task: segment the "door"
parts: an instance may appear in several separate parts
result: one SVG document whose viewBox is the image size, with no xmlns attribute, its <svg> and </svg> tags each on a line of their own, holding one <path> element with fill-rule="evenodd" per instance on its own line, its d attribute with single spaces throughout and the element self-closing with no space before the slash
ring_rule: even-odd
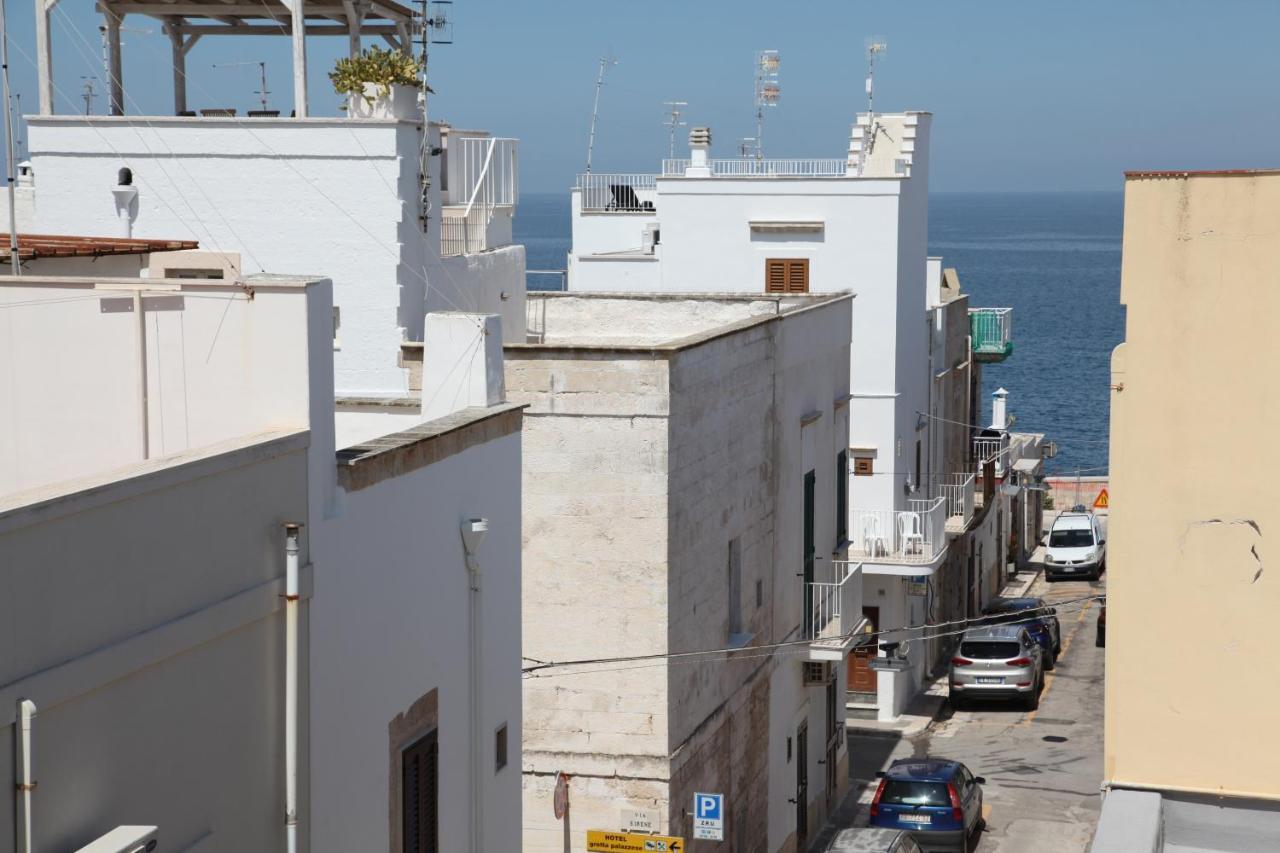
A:
<svg viewBox="0 0 1280 853">
<path fill-rule="evenodd" d="M 807 806 L 807 722 L 803 722 L 798 728 L 796 738 L 797 745 L 796 756 L 796 824 L 797 850 L 804 850 L 807 842 L 808 819 Z"/>
<path fill-rule="evenodd" d="M 848 661 L 848 691 L 853 692 L 874 693 L 877 688 L 877 672 L 870 667 L 870 660 L 878 655 L 878 643 L 873 640 L 866 645 L 856 647 L 851 650 Z M 863 607 L 863 616 L 868 619 L 871 631 L 878 631 L 878 607 Z"/>
<path fill-rule="evenodd" d="M 803 623 L 807 636 L 814 636 L 812 586 L 814 579 L 815 547 L 815 492 L 816 480 L 814 471 L 808 471 L 804 477 L 803 532 L 803 578 L 804 582 L 803 607 Z"/>
<path fill-rule="evenodd" d="M 838 718 L 837 709 L 838 693 L 834 670 L 832 670 L 832 677 L 826 687 L 826 743 L 825 764 L 826 806 L 828 814 L 832 813 L 837 805 L 838 778 L 837 766 L 841 729 Z"/>
</svg>

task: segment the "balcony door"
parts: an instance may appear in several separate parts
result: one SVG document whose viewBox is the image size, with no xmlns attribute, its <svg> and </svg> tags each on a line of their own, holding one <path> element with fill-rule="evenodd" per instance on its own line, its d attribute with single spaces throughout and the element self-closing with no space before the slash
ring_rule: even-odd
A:
<svg viewBox="0 0 1280 853">
<path fill-rule="evenodd" d="M 875 693 L 877 689 L 877 672 L 870 667 L 871 660 L 878 655 L 878 642 L 873 639 L 865 645 L 856 646 L 850 651 L 848 659 L 847 688 L 848 692 L 865 693 Z M 863 607 L 863 616 L 867 618 L 871 631 L 878 631 L 879 607 Z"/>
<path fill-rule="evenodd" d="M 816 481 L 815 472 L 811 470 L 804 475 L 803 531 L 803 573 L 804 587 L 803 624 L 808 636 L 814 636 L 813 613 L 813 599 L 812 586 L 814 579 L 815 549 L 815 493 Z"/>
</svg>

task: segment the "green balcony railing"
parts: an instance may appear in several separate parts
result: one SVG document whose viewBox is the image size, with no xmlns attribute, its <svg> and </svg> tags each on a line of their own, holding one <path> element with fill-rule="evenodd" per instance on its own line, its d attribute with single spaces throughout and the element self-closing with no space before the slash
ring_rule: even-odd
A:
<svg viewBox="0 0 1280 853">
<path fill-rule="evenodd" d="M 1012 308 L 976 308 L 969 311 L 972 346 L 973 353 L 981 361 L 1001 361 L 1013 352 L 1012 329 Z"/>
</svg>

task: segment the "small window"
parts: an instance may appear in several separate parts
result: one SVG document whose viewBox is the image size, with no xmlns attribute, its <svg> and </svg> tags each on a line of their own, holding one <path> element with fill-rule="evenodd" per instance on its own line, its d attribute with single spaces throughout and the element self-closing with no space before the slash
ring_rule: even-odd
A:
<svg viewBox="0 0 1280 853">
<path fill-rule="evenodd" d="M 809 259 L 766 259 L 766 293 L 809 293 Z"/>
<path fill-rule="evenodd" d="M 727 563 L 728 575 L 728 612 L 729 620 L 728 631 L 730 639 L 743 633 L 740 541 L 736 537 L 729 542 Z"/>
<path fill-rule="evenodd" d="M 439 853 L 438 834 L 438 745 L 437 732 L 433 731 L 404 750 L 402 754 L 402 848 L 405 853 Z"/>
<path fill-rule="evenodd" d="M 921 486 L 922 480 L 922 444 L 920 440 L 915 441 L 915 478 L 914 485 L 917 489 Z"/>
<path fill-rule="evenodd" d="M 763 584 L 762 579 L 757 579 L 755 583 L 755 593 L 756 607 L 759 608 L 763 605 Z"/>
<path fill-rule="evenodd" d="M 871 476 L 873 473 L 873 459 L 870 457 L 856 457 L 854 460 L 853 472 L 855 476 Z"/>
<path fill-rule="evenodd" d="M 848 518 L 847 505 L 848 483 L 848 472 L 847 451 L 842 450 L 837 454 L 836 469 L 836 537 L 837 543 L 842 543 L 848 540 Z"/>
<path fill-rule="evenodd" d="M 499 772 L 507 765 L 508 757 L 507 753 L 508 741 L 508 727 L 505 722 L 495 731 L 495 773 Z"/>
</svg>

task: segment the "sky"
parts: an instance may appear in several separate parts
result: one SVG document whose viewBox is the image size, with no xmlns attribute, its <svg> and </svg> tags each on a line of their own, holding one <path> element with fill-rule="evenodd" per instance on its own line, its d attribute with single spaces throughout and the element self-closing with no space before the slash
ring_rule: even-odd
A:
<svg viewBox="0 0 1280 853">
<path fill-rule="evenodd" d="M 599 58 L 615 56 L 602 89 L 593 170 L 653 172 L 669 149 L 663 101 L 688 101 L 684 121 L 713 129 L 712 156 L 735 157 L 739 138 L 755 134 L 752 67 L 759 49 L 780 50 L 781 102 L 765 115 L 764 152 L 766 157 L 844 157 L 853 115 L 865 109 L 866 39 L 881 36 L 889 47 L 876 72 L 876 109 L 932 111 L 931 190 L 945 191 L 1119 190 L 1124 169 L 1280 167 L 1280 50 L 1280 0 L 878 0 L 699 0 L 632 2 L 616 0 L 455 0 L 453 43 L 431 48 L 431 118 L 521 139 L 522 192 L 565 192 L 583 169 Z M 215 68 L 214 64 L 267 62 L 271 107 L 292 110 L 290 43 L 286 37 L 206 37 L 188 55 L 189 106 L 257 108 L 258 68 L 252 64 Z M 52 14 L 57 112 L 83 112 L 83 76 L 96 76 L 93 112 L 107 109 L 98 16 L 90 0 L 61 0 Z M 167 115 L 172 111 L 170 48 L 157 20 L 130 14 L 124 35 L 124 77 L 129 114 Z M 36 110 L 33 2 L 9 2 L 10 74 L 24 113 Z M 327 75 L 347 39 L 315 37 L 308 40 L 311 115 L 340 115 Z M 677 156 L 687 156 L 687 126 L 677 134 Z"/>
</svg>

